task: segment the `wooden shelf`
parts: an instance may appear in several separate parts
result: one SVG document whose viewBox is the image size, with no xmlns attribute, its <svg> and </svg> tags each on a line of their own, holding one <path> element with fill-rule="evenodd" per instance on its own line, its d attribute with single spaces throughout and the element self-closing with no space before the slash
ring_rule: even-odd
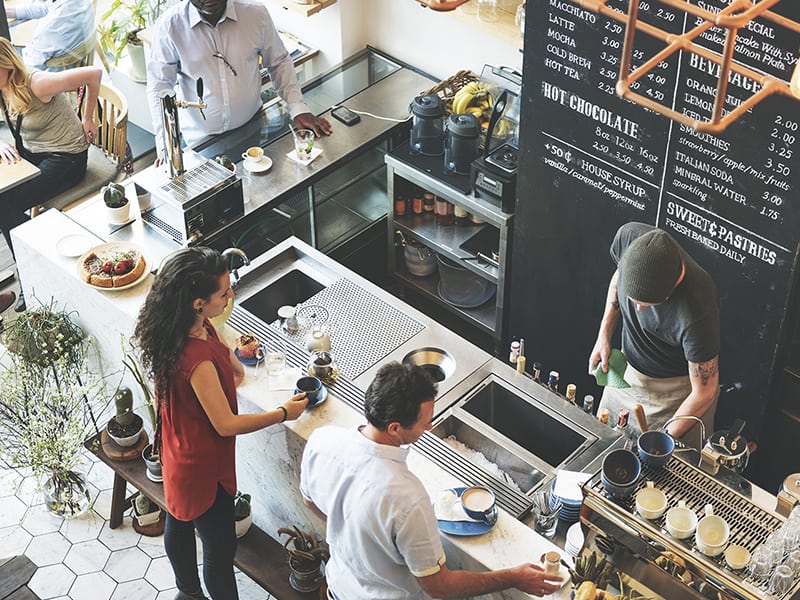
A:
<svg viewBox="0 0 800 600">
<path fill-rule="evenodd" d="M 289 10 L 308 17 L 319 12 L 323 9 L 335 4 L 337 0 L 314 0 L 307 4 L 302 4 L 289 0 L 277 0 L 278 2 L 284 9 Z"/>
<path fill-rule="evenodd" d="M 515 24 L 516 10 L 523 0 L 497 0 L 496 15 L 496 20 L 487 20 L 482 8 L 479 13 L 478 0 L 470 0 L 453 11 L 443 13 L 459 21 L 489 34 L 522 50 L 523 42 L 519 26 Z"/>
</svg>

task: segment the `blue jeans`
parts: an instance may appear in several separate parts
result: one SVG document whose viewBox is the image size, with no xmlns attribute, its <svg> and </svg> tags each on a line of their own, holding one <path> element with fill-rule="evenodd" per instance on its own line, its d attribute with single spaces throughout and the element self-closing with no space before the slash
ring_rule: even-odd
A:
<svg viewBox="0 0 800 600">
<path fill-rule="evenodd" d="M 37 177 L 5 192 L 0 195 L 0 228 L 13 255 L 13 251 L 9 230 L 27 221 L 26 210 L 43 203 L 80 182 L 86 174 L 88 150 L 77 154 L 59 153 L 32 153 L 24 149 L 20 153 L 22 157 L 39 167 L 41 174 Z"/>
<path fill-rule="evenodd" d="M 207 512 L 192 521 L 180 521 L 167 512 L 164 537 L 165 550 L 172 566 L 175 576 L 177 588 L 187 594 L 199 594 L 201 589 L 196 560 L 196 547 L 195 528 L 203 544 L 203 578 L 212 600 L 239 600 L 234 573 L 234 560 L 237 544 L 235 532 L 234 506 L 233 499 L 219 484 L 215 501 Z"/>
</svg>

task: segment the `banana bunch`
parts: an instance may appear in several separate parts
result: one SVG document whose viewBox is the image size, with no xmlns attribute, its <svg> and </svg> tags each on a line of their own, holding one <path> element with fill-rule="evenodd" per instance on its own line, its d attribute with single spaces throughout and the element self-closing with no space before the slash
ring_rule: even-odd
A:
<svg viewBox="0 0 800 600">
<path fill-rule="evenodd" d="M 459 90 L 454 97 L 452 110 L 453 114 L 473 114 L 476 118 L 480 119 L 489 117 L 492 109 L 493 99 L 488 89 L 478 82 L 472 82 Z"/>
</svg>

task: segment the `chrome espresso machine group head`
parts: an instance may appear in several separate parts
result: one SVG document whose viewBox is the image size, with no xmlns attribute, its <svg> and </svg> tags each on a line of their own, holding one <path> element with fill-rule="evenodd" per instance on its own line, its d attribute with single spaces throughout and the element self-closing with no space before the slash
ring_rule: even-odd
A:
<svg viewBox="0 0 800 600">
<path fill-rule="evenodd" d="M 177 101 L 174 91 L 164 90 L 159 97 L 164 137 L 165 159 L 169 173 L 159 166 L 149 169 L 139 177 L 137 183 L 152 193 L 153 204 L 150 210 L 142 214 L 143 220 L 160 234 L 183 246 L 195 245 L 213 236 L 231 222 L 244 214 L 242 182 L 234 173 L 215 161 L 205 159 L 191 151 L 187 152 L 190 169 L 185 169 L 178 113 L 178 108 L 195 108 L 201 112 L 207 106 L 203 101 L 203 79 L 197 79 L 198 102 Z"/>
</svg>

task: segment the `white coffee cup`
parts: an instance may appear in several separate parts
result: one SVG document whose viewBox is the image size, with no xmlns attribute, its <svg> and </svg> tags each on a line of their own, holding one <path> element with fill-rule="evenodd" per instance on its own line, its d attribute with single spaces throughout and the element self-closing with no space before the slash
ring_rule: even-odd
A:
<svg viewBox="0 0 800 600">
<path fill-rule="evenodd" d="M 711 556 L 717 556 L 723 552 L 727 544 L 730 534 L 730 530 L 728 525 L 725 520 L 714 514 L 712 505 L 709 504 L 705 506 L 705 516 L 698 522 L 695 537 L 695 541 L 698 548 L 702 553 Z"/>
<path fill-rule="evenodd" d="M 648 481 L 645 487 L 641 489 L 636 493 L 635 500 L 636 508 L 640 515 L 649 520 L 655 520 L 662 516 L 666 510 L 667 506 L 667 498 L 663 491 L 654 487 L 653 481 Z"/>
<path fill-rule="evenodd" d="M 246 164 L 255 164 L 261 161 L 264 155 L 264 150 L 260 147 L 254 146 L 249 148 L 242 154 L 242 158 L 245 160 Z"/>
<path fill-rule="evenodd" d="M 698 521 L 697 515 L 690 509 L 686 506 L 684 501 L 679 501 L 678 505 L 669 509 L 666 513 L 665 525 L 667 530 L 671 536 L 677 539 L 685 539 L 690 537 L 695 532 Z"/>
</svg>

